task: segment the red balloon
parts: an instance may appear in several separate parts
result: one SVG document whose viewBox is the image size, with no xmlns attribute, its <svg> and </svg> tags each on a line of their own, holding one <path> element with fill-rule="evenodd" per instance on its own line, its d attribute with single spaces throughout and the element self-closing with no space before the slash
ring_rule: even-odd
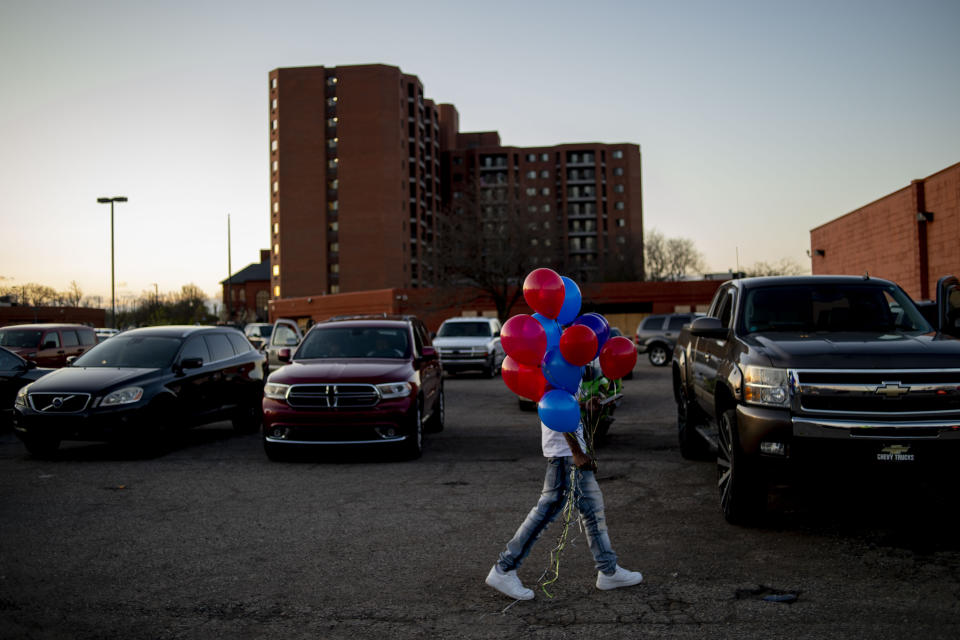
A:
<svg viewBox="0 0 960 640">
<path fill-rule="evenodd" d="M 539 367 L 535 367 L 519 363 L 510 356 L 506 356 L 502 364 L 502 378 L 507 387 L 516 394 L 538 403 L 541 398 L 550 388 Z"/>
<path fill-rule="evenodd" d="M 596 333 L 586 325 L 572 325 L 562 332 L 558 346 L 562 356 L 569 364 L 576 366 L 584 366 L 593 360 L 596 355 L 598 346 L 598 339 Z"/>
<path fill-rule="evenodd" d="M 637 352 L 634 343 L 629 339 L 623 336 L 617 336 L 607 340 L 600 352 L 599 357 L 601 370 L 606 377 L 612 379 L 621 378 L 634 369 L 637 359 Z"/>
<path fill-rule="evenodd" d="M 501 329 L 501 344 L 505 352 L 519 363 L 537 367 L 542 360 L 547 348 L 547 338 L 545 330 L 538 320 L 529 315 L 519 314 L 508 319 Z"/>
<path fill-rule="evenodd" d="M 547 268 L 538 268 L 526 276 L 523 285 L 523 293 L 525 301 L 533 310 L 550 319 L 556 319 L 561 311 L 565 297 L 565 287 L 562 279 L 554 270 Z"/>
</svg>

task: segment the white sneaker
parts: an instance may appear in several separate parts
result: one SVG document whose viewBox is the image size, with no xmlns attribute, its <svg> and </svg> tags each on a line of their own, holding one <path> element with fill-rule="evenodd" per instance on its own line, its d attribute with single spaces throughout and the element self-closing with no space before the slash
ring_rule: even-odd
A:
<svg viewBox="0 0 960 640">
<path fill-rule="evenodd" d="M 518 600 L 530 600 L 534 598 L 534 591 L 524 587 L 517 575 L 516 570 L 512 570 L 508 572 L 502 572 L 497 565 L 493 565 L 485 580 L 486 584 L 499 591 L 509 597 Z"/>
<path fill-rule="evenodd" d="M 609 575 L 599 572 L 597 578 L 596 587 L 601 590 L 610 590 L 622 587 L 632 586 L 641 583 L 643 578 L 640 572 L 629 571 L 617 565 L 613 574 Z"/>
</svg>

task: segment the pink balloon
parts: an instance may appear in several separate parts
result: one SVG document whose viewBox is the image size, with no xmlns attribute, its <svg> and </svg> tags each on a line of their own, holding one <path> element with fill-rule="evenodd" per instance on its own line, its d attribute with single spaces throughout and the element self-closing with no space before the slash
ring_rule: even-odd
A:
<svg viewBox="0 0 960 640">
<path fill-rule="evenodd" d="M 558 346 L 562 356 L 569 364 L 577 366 L 584 366 L 593 360 L 597 352 L 598 344 L 598 337 L 592 329 L 584 325 L 572 325 L 562 332 Z"/>
<path fill-rule="evenodd" d="M 510 356 L 506 356 L 502 364 L 502 378 L 506 386 L 517 395 L 533 401 L 537 403 L 550 387 L 539 368 L 519 363 Z"/>
<path fill-rule="evenodd" d="M 637 351 L 633 342 L 624 336 L 617 336 L 607 340 L 600 352 L 599 359 L 602 372 L 607 378 L 614 379 L 621 378 L 634 369 L 637 359 Z"/>
<path fill-rule="evenodd" d="M 538 268 L 526 276 L 523 285 L 523 293 L 525 301 L 533 310 L 550 319 L 556 319 L 562 309 L 565 297 L 565 287 L 562 279 L 554 270 L 547 268 Z"/>
<path fill-rule="evenodd" d="M 506 353 L 519 363 L 538 367 L 547 349 L 547 338 L 545 330 L 539 321 L 527 314 L 519 314 L 508 319 L 501 329 L 501 344 Z"/>
</svg>

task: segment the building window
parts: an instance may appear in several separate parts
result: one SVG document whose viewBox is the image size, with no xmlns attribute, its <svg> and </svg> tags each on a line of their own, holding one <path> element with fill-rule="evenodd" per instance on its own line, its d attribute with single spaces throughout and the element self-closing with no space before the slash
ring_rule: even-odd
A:
<svg viewBox="0 0 960 640">
<path fill-rule="evenodd" d="M 278 192 L 279 185 L 278 181 L 274 181 L 273 184 L 273 192 L 276 193 Z"/>
<path fill-rule="evenodd" d="M 272 128 L 273 130 L 277 130 L 278 128 L 278 123 L 277 119 L 273 119 L 272 122 Z"/>
<path fill-rule="evenodd" d="M 624 236 L 618 236 L 617 239 L 617 243 L 622 245 L 626 243 L 626 237 Z"/>
<path fill-rule="evenodd" d="M 275 222 L 273 226 L 273 232 L 274 234 L 278 234 L 279 232 L 279 223 Z"/>
<path fill-rule="evenodd" d="M 337 263 L 331 263 L 329 269 L 330 269 L 330 273 L 334 274 L 338 274 L 340 270 L 339 269 L 339 264 Z"/>
<path fill-rule="evenodd" d="M 272 164 L 272 168 L 274 172 L 278 171 L 278 160 L 273 160 Z"/>
<path fill-rule="evenodd" d="M 528 162 L 532 162 L 536 161 L 536 154 L 530 153 L 526 155 L 526 159 Z"/>
<path fill-rule="evenodd" d="M 624 210 L 625 206 L 623 202 L 616 202 L 615 205 L 615 209 L 618 210 Z"/>
<path fill-rule="evenodd" d="M 544 196 L 548 196 L 550 193 L 550 188 L 548 187 L 544 187 L 543 189 L 542 187 L 541 194 Z"/>
<path fill-rule="evenodd" d="M 533 170 L 526 172 L 526 177 L 529 179 L 535 179 L 537 176 L 537 172 Z"/>
<path fill-rule="evenodd" d="M 618 218 L 616 222 L 617 226 L 617 227 L 621 227 L 621 228 L 626 226 L 626 220 L 623 218 Z"/>
<path fill-rule="evenodd" d="M 331 284 L 330 287 L 330 293 L 333 294 L 337 294 L 341 291 L 339 285 L 335 284 Z"/>
<path fill-rule="evenodd" d="M 272 110 L 276 110 L 278 105 L 278 102 L 276 98 L 274 98 L 271 104 Z"/>
<path fill-rule="evenodd" d="M 337 146 L 338 142 L 338 137 L 333 137 L 335 138 L 328 139 L 327 142 L 327 147 L 331 149 L 333 149 Z"/>
<path fill-rule="evenodd" d="M 280 268 L 278 264 L 274 264 L 272 270 L 273 277 L 274 276 L 279 276 L 280 274 Z"/>
<path fill-rule="evenodd" d="M 335 86 L 338 82 L 338 78 L 335 76 L 331 76 L 327 78 L 326 85 L 330 87 L 331 87 Z"/>
<path fill-rule="evenodd" d="M 277 87 L 277 78 L 275 77 L 271 79 L 271 87 L 272 89 L 276 89 Z"/>
<path fill-rule="evenodd" d="M 328 224 L 328 230 L 331 232 L 337 232 L 338 230 L 338 223 L 337 221 L 333 221 Z"/>
<path fill-rule="evenodd" d="M 328 202 L 327 207 L 328 207 L 328 211 L 333 212 L 339 211 L 338 210 L 338 202 L 339 201 L 335 200 L 334 201 Z"/>
<path fill-rule="evenodd" d="M 278 141 L 274 138 L 271 142 L 271 150 L 275 152 L 278 148 Z"/>
<path fill-rule="evenodd" d="M 613 175 L 616 176 L 622 176 L 624 175 L 624 171 L 622 167 L 617 167 L 613 169 Z"/>
<path fill-rule="evenodd" d="M 614 192 L 617 193 L 623 193 L 624 191 L 624 186 L 620 184 L 618 184 L 614 186 Z"/>
<path fill-rule="evenodd" d="M 339 249 L 339 243 L 337 242 L 333 242 L 329 243 L 328 248 L 329 253 L 338 253 Z"/>
<path fill-rule="evenodd" d="M 273 211 L 274 213 L 278 213 L 279 211 L 279 203 L 278 201 L 274 201 L 273 204 Z"/>
<path fill-rule="evenodd" d="M 550 212 L 550 205 L 548 204 L 544 204 L 542 208 L 542 211 L 545 212 L 545 213 Z"/>
<path fill-rule="evenodd" d="M 327 120 L 327 126 L 330 127 L 336 127 L 338 123 L 338 117 L 334 116 L 336 117 L 332 117 Z"/>
<path fill-rule="evenodd" d="M 547 170 L 542 170 L 540 176 L 542 178 L 549 178 L 550 176 L 550 172 Z"/>
<path fill-rule="evenodd" d="M 275 285 L 273 290 L 273 294 L 275 298 L 279 298 L 280 296 L 280 287 L 279 285 Z"/>
<path fill-rule="evenodd" d="M 279 254 L 280 249 L 280 245 L 277 243 L 276 242 L 273 246 L 273 251 L 275 256 Z"/>
<path fill-rule="evenodd" d="M 326 103 L 327 106 L 336 106 L 338 99 L 336 96 L 332 96 L 334 97 L 327 98 Z"/>
<path fill-rule="evenodd" d="M 549 160 L 549 154 L 547 153 L 542 153 L 541 156 L 541 161 L 545 162 Z"/>
<path fill-rule="evenodd" d="M 623 158 L 623 154 L 622 150 L 614 150 L 612 153 L 612 158 L 617 159 L 621 159 Z"/>
<path fill-rule="evenodd" d="M 537 192 L 536 188 L 534 187 L 528 187 L 526 190 L 526 194 L 529 196 L 535 196 Z"/>
<path fill-rule="evenodd" d="M 328 168 L 337 168 L 338 166 L 338 158 L 333 158 L 328 161 Z"/>
</svg>

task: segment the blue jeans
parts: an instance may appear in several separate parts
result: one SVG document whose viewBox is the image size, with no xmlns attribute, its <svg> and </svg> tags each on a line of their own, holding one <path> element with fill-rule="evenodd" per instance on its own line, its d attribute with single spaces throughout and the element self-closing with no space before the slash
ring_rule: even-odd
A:
<svg viewBox="0 0 960 640">
<path fill-rule="evenodd" d="M 499 557 L 497 564 L 503 572 L 518 569 L 540 535 L 562 510 L 570 488 L 571 470 L 575 468 L 572 457 L 548 458 L 543 488 L 537 505 L 533 508 Z M 575 504 L 588 537 L 588 545 L 594 557 L 597 570 L 607 574 L 614 573 L 618 559 L 611 547 L 604 516 L 603 497 L 593 471 L 576 470 L 577 480 L 574 496 Z"/>
</svg>

